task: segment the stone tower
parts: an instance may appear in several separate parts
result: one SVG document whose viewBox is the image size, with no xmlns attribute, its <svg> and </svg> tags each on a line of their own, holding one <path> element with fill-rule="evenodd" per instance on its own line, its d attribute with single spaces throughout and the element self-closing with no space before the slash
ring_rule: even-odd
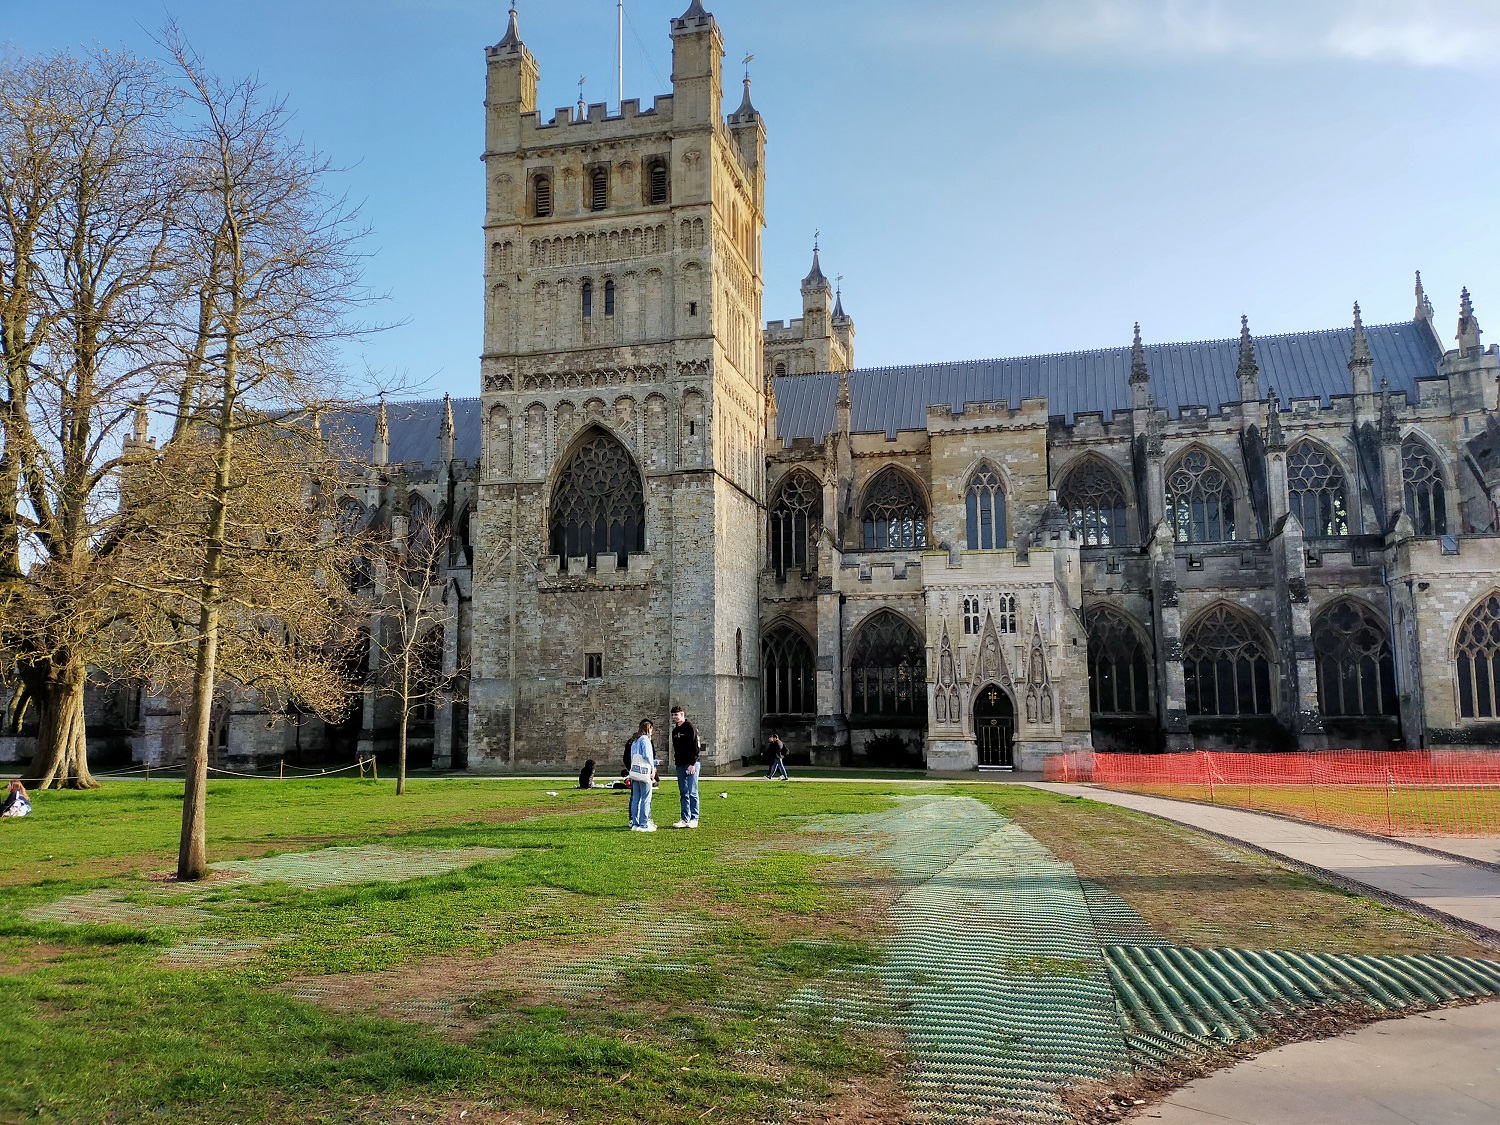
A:
<svg viewBox="0 0 1500 1125">
<path fill-rule="evenodd" d="M 673 89 L 647 109 L 628 99 L 612 117 L 605 104 L 560 109 L 545 123 L 535 108 L 539 68 L 521 39 L 514 10 L 505 37 L 487 52 L 485 339 L 481 364 L 484 443 L 477 521 L 470 759 L 480 769 L 575 764 L 589 757 L 611 766 L 640 717 L 665 725 L 672 703 L 685 705 L 714 764 L 752 752 L 759 716 L 757 577 L 763 552 L 765 400 L 761 343 L 764 126 L 749 97 L 726 120 L 721 106 L 723 39 L 713 17 L 696 1 L 672 23 Z"/>
</svg>

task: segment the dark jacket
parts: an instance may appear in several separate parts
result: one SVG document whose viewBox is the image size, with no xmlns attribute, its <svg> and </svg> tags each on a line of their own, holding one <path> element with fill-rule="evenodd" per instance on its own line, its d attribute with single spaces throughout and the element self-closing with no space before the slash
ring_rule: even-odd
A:
<svg viewBox="0 0 1500 1125">
<path fill-rule="evenodd" d="M 784 742 L 777 737 L 773 737 L 768 742 L 768 754 L 773 761 L 784 759 L 787 753 Z"/>
<path fill-rule="evenodd" d="M 671 740 L 674 763 L 677 768 L 683 768 L 698 763 L 701 751 L 701 742 L 693 725 L 688 721 L 684 721 L 681 725 L 672 727 Z"/>
</svg>

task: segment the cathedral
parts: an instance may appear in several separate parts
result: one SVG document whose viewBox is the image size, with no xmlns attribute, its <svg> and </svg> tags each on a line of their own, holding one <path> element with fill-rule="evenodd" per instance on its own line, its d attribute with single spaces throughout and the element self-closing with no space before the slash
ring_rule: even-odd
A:
<svg viewBox="0 0 1500 1125">
<path fill-rule="evenodd" d="M 684 705 L 703 737 L 711 770 L 742 769 L 775 732 L 812 764 L 1039 770 L 1047 755 L 1076 750 L 1459 748 L 1500 743 L 1500 357 L 1484 345 L 1467 290 L 1450 347 L 1418 276 L 1410 321 L 1349 325 L 1261 337 L 1243 320 L 1222 339 L 1168 345 L 1134 340 L 1093 352 L 874 369 L 855 366 L 855 326 L 814 251 L 795 320 L 763 320 L 766 125 L 745 88 L 737 109 L 721 104 L 723 43 L 716 19 L 695 0 L 671 25 L 672 90 L 653 101 L 537 110 L 538 67 L 511 12 L 507 34 L 486 52 L 484 337 L 476 399 L 390 405 L 354 421 L 371 463 L 350 510 L 397 532 L 436 512 L 454 531 L 442 583 L 441 676 L 455 687 L 414 719 L 413 755 L 438 767 L 493 773 L 616 761 L 636 723 Z M 385 753 L 396 739 L 389 706 L 369 693 L 340 728 L 236 709 L 218 738 L 230 761 L 254 766 L 297 749 L 350 760 L 356 749 Z M 115 716 L 136 760 L 172 760 L 182 717 L 148 699 Z M 378 665 L 382 624 L 372 612 L 370 663 Z"/>
</svg>

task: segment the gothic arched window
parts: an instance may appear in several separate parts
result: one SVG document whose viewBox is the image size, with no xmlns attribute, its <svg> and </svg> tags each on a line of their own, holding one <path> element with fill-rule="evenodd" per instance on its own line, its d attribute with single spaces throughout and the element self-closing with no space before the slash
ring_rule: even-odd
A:
<svg viewBox="0 0 1500 1125">
<path fill-rule="evenodd" d="M 966 488 L 966 516 L 967 546 L 969 550 L 990 550 L 1004 547 L 1006 543 L 1006 498 L 998 471 L 984 463 L 971 475 Z"/>
<path fill-rule="evenodd" d="M 1234 539 L 1234 490 L 1228 474 L 1203 449 L 1190 449 L 1179 459 L 1166 479 L 1166 514 L 1178 543 L 1222 542 Z"/>
<path fill-rule="evenodd" d="M 882 609 L 873 615 L 860 627 L 852 648 L 851 679 L 853 714 L 864 717 L 886 716 L 920 717 L 926 714 L 925 651 L 922 640 L 913 627 L 895 613 Z"/>
<path fill-rule="evenodd" d="M 1298 519 L 1307 537 L 1335 537 L 1348 535 L 1348 527 L 1344 475 L 1331 454 L 1319 445 L 1305 439 L 1293 446 L 1287 458 L 1288 497 L 1290 510 Z"/>
<path fill-rule="evenodd" d="M 1090 712 L 1106 714 L 1149 713 L 1149 664 L 1145 648 L 1137 632 L 1125 618 L 1113 610 L 1101 608 L 1089 612 L 1087 619 Z"/>
<path fill-rule="evenodd" d="M 1188 630 L 1184 638 L 1184 668 L 1187 712 L 1198 715 L 1237 715 L 1270 714 L 1272 710 L 1270 664 L 1265 644 L 1245 618 L 1221 605 L 1207 612 Z"/>
<path fill-rule="evenodd" d="M 1091 456 L 1067 473 L 1060 491 L 1060 504 L 1068 512 L 1072 528 L 1083 546 L 1109 546 L 1126 544 L 1128 540 L 1127 497 L 1117 475 L 1096 457 Z"/>
<path fill-rule="evenodd" d="M 806 573 L 816 565 L 816 538 L 822 519 L 822 487 L 812 475 L 797 469 L 783 483 L 771 508 L 768 530 L 769 563 L 778 577 L 784 577 L 789 571 L 796 570 Z"/>
<path fill-rule="evenodd" d="M 762 638 L 762 662 L 764 693 L 764 713 L 768 715 L 810 715 L 816 712 L 815 679 L 815 663 L 811 647 L 801 633 L 786 625 L 773 630 Z"/>
<path fill-rule="evenodd" d="M 335 521 L 338 533 L 345 536 L 353 536 L 363 529 L 367 520 L 367 510 L 364 505 L 352 497 L 347 496 L 340 499 L 337 506 Z"/>
<path fill-rule="evenodd" d="M 1487 718 L 1500 717 L 1500 595 L 1490 595 L 1467 616 L 1458 633 L 1456 655 L 1460 718 Z"/>
<path fill-rule="evenodd" d="M 926 546 L 926 506 L 918 490 L 909 477 L 894 468 L 887 468 L 878 473 L 866 491 L 863 512 L 863 543 L 865 549 L 921 548 Z"/>
<path fill-rule="evenodd" d="M 1442 476 L 1432 452 L 1426 444 L 1414 436 L 1410 436 L 1402 442 L 1402 464 L 1406 509 L 1417 535 L 1424 536 L 1442 535 L 1447 533 L 1446 497 Z"/>
<path fill-rule="evenodd" d="M 645 507 L 641 475 L 627 451 L 617 439 L 596 428 L 581 441 L 561 471 L 554 489 L 550 511 L 551 554 L 558 556 L 564 569 L 569 558 L 587 557 L 590 568 L 596 566 L 600 555 L 614 555 L 620 565 L 626 564 L 629 553 L 645 551 Z"/>
<path fill-rule="evenodd" d="M 1316 659 L 1320 705 L 1323 714 L 1331 716 L 1368 716 L 1398 713 L 1393 658 L 1386 627 L 1369 608 L 1355 601 L 1343 600 L 1326 607 L 1313 622 L 1312 637 Z"/>
</svg>

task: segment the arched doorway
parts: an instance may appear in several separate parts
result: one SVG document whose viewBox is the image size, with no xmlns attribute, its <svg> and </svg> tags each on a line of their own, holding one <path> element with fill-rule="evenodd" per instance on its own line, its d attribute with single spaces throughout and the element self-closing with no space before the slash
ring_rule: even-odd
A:
<svg viewBox="0 0 1500 1125">
<path fill-rule="evenodd" d="M 1015 720 L 1014 707 L 1008 693 L 992 682 L 981 690 L 973 705 L 974 728 L 978 747 L 978 766 L 982 769 L 1012 769 Z"/>
</svg>

